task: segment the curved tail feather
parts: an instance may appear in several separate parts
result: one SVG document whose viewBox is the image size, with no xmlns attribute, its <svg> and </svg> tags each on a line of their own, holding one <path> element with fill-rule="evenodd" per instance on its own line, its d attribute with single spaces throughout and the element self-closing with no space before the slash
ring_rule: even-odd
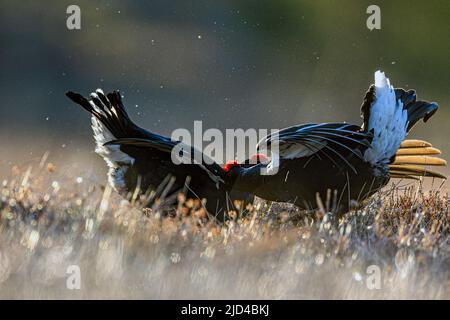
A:
<svg viewBox="0 0 450 320">
<path fill-rule="evenodd" d="M 395 96 L 397 101 L 401 101 L 403 104 L 403 109 L 407 111 L 408 118 L 408 122 L 406 132 L 409 132 L 414 125 L 422 118 L 424 123 L 438 110 L 438 106 L 435 102 L 417 101 L 417 98 L 415 90 L 410 90 L 406 91 L 400 88 L 395 88 Z"/>
<path fill-rule="evenodd" d="M 408 175 L 409 176 L 418 176 L 433 177 L 437 178 L 446 179 L 446 176 L 437 172 L 428 169 L 423 167 L 411 165 L 389 165 L 389 173 L 395 175 L 398 179 L 398 176 L 405 176 L 406 179 Z"/>
<path fill-rule="evenodd" d="M 410 148 L 429 147 L 432 147 L 432 144 L 426 141 L 413 139 L 409 139 L 411 140 L 405 140 L 401 143 L 400 148 L 405 148 L 403 149 Z"/>
<path fill-rule="evenodd" d="M 394 162 L 389 165 L 389 171 L 391 178 L 413 179 L 417 180 L 417 176 L 425 176 L 446 179 L 444 175 L 428 169 L 428 166 L 447 166 L 447 161 L 435 156 L 442 153 L 439 149 L 435 148 L 428 142 L 420 140 L 406 140 L 401 143 L 400 149 L 397 151 Z"/>
</svg>

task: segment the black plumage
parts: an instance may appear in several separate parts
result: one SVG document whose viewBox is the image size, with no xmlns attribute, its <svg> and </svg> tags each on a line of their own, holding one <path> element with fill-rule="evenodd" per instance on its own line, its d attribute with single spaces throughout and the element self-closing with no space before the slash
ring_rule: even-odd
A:
<svg viewBox="0 0 450 320">
<path fill-rule="evenodd" d="M 417 101 L 415 90 L 392 89 L 387 78 L 388 86 L 395 96 L 380 92 L 391 105 L 387 106 L 386 111 L 402 108 L 403 112 L 392 113 L 392 120 L 387 113 L 372 114 L 374 104 L 377 100 L 377 89 L 372 85 L 366 93 L 361 109 L 363 122 L 361 126 L 342 123 L 307 124 L 290 127 L 268 136 L 261 141 L 259 145 L 266 145 L 276 159 L 268 163 L 262 163 L 249 167 L 235 165 L 230 171 L 235 187 L 239 190 L 250 192 L 264 199 L 280 202 L 289 202 L 306 209 L 315 209 L 320 201 L 330 200 L 330 209 L 338 213 L 343 213 L 349 210 L 353 203 L 358 203 L 372 195 L 389 182 L 391 175 L 397 178 L 414 178 L 419 175 L 437 177 L 444 177 L 439 174 L 410 164 L 427 162 L 423 155 L 430 151 L 417 148 L 417 156 L 408 158 L 409 164 L 395 164 L 396 150 L 401 147 L 402 133 L 406 134 L 421 118 L 425 122 L 435 113 L 438 107 L 435 102 Z M 381 123 L 387 123 L 386 128 L 368 128 L 372 116 L 372 125 L 380 119 Z M 439 165 L 445 165 L 445 160 L 440 159 L 433 161 Z M 374 158 L 366 155 L 369 150 L 379 156 Z M 277 152 L 272 151 L 274 143 L 278 148 Z M 387 128 L 399 129 L 400 134 Z M 406 109 L 406 123 L 403 115 Z M 405 128 L 397 128 L 399 124 Z M 418 141 L 414 146 L 420 146 Z M 268 174 L 262 175 L 265 170 Z"/>
<path fill-rule="evenodd" d="M 387 184 L 391 177 L 397 178 L 414 179 L 418 176 L 445 177 L 440 174 L 416 165 L 446 165 L 445 160 L 429 157 L 441 153 L 425 141 L 411 140 L 402 141 L 411 128 L 422 118 L 425 123 L 437 110 L 437 104 L 418 100 L 414 90 L 393 89 L 383 73 L 376 72 L 376 86 L 372 85 L 366 93 L 361 109 L 363 121 L 362 126 L 343 123 L 311 123 L 289 127 L 268 136 L 258 144 L 258 148 L 266 149 L 272 153 L 270 161 L 247 161 L 242 164 L 231 162 L 223 168 L 194 148 L 138 127 L 129 117 L 125 110 L 120 93 L 115 91 L 106 95 L 100 90 L 92 93 L 89 100 L 76 93 L 68 92 L 67 96 L 92 114 L 94 136 L 97 143 L 96 152 L 103 156 L 110 168 L 108 175 L 110 183 L 119 193 L 126 195 L 138 188 L 143 192 L 152 189 L 169 195 L 183 190 L 189 198 L 205 199 L 207 213 L 219 221 L 224 221 L 229 210 L 233 209 L 234 200 L 244 200 L 244 203 L 252 202 L 255 195 L 267 200 L 292 203 L 302 208 L 313 209 L 317 207 L 318 199 L 330 200 L 331 210 L 340 213 L 346 212 L 353 202 L 357 203 L 367 198 Z M 175 164 L 171 155 L 175 151 L 180 152 L 180 147 L 183 155 L 190 163 Z"/>
<path fill-rule="evenodd" d="M 112 186 L 124 196 L 133 192 L 137 188 L 143 192 L 159 190 L 161 192 L 164 188 L 166 194 L 174 194 L 180 191 L 184 191 L 187 197 L 206 201 L 205 208 L 210 216 L 220 221 L 225 220 L 228 210 L 233 209 L 233 202 L 229 195 L 231 188 L 225 182 L 227 173 L 216 163 L 203 161 L 204 155 L 199 151 L 189 146 L 185 146 L 183 156 L 189 157 L 192 162 L 176 164 L 172 161 L 171 154 L 173 148 L 181 143 L 143 129 L 137 126 L 129 117 L 123 105 L 120 93 L 115 91 L 106 95 L 98 89 L 89 100 L 78 94 L 70 91 L 66 94 L 71 100 L 80 105 L 94 116 L 93 125 L 100 154 L 104 157 L 110 167 L 109 176 Z M 195 162 L 194 158 L 195 154 L 200 155 L 201 163 Z"/>
</svg>

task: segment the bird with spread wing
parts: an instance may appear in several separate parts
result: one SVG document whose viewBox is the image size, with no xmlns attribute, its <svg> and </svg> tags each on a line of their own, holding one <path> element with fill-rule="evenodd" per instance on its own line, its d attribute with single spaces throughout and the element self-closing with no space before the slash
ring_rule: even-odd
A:
<svg viewBox="0 0 450 320">
<path fill-rule="evenodd" d="M 414 90 L 394 89 L 383 72 L 377 71 L 375 75 L 375 84 L 371 86 L 365 96 L 361 109 L 363 125 L 357 125 L 342 123 L 313 123 L 298 125 L 286 128 L 265 137 L 258 145 L 258 150 L 265 149 L 271 154 L 271 159 L 252 166 L 242 166 L 235 162 L 228 164 L 227 171 L 232 177 L 232 183 L 236 189 L 256 195 L 264 199 L 280 202 L 289 202 L 306 209 L 317 208 L 318 199 L 329 199 L 332 192 L 332 210 L 339 212 L 347 212 L 352 202 L 358 203 L 372 195 L 388 183 L 391 178 L 416 179 L 421 176 L 446 179 L 442 174 L 429 169 L 429 166 L 446 166 L 446 161 L 435 156 L 441 152 L 426 141 L 404 139 L 413 126 L 421 119 L 425 122 L 438 110 L 437 103 L 418 100 Z"/>
</svg>

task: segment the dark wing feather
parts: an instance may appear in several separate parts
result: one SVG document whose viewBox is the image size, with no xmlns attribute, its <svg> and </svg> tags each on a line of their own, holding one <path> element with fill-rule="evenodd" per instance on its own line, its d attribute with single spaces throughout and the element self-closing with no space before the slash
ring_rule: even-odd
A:
<svg viewBox="0 0 450 320">
<path fill-rule="evenodd" d="M 262 139 L 258 144 L 257 148 L 260 150 L 266 148 L 271 149 L 273 145 L 278 144 L 279 152 L 279 157 L 287 159 L 293 159 L 316 155 L 319 151 L 325 154 L 328 158 L 332 155 L 340 160 L 354 171 L 356 171 L 347 159 L 350 155 L 355 156 L 361 159 L 363 153 L 361 149 L 365 149 L 369 147 L 372 140 L 372 133 L 364 133 L 359 126 L 342 123 L 324 123 L 320 124 L 306 124 L 283 129 Z"/>
<path fill-rule="evenodd" d="M 77 103 L 94 116 L 112 133 L 114 137 L 119 138 L 131 137 L 136 138 L 156 140 L 169 140 L 168 138 L 148 131 L 136 125 L 130 118 L 126 111 L 122 101 L 121 95 L 118 91 L 114 91 L 105 95 L 102 90 L 98 89 L 90 94 L 90 100 L 77 93 L 70 91 L 66 93 L 66 96 L 70 98 L 73 102 Z"/>
<path fill-rule="evenodd" d="M 187 160 L 189 164 L 198 165 L 205 170 L 210 177 L 215 182 L 224 182 L 226 175 L 226 173 L 221 166 L 216 163 L 200 151 L 193 147 L 186 145 L 179 141 L 175 141 L 163 139 L 151 139 L 123 138 L 121 139 L 113 140 L 106 143 L 105 145 L 124 145 L 148 148 L 156 149 L 170 154 L 177 145 L 183 153 L 183 158 Z M 201 159 L 201 162 L 198 162 L 197 159 Z"/>
</svg>

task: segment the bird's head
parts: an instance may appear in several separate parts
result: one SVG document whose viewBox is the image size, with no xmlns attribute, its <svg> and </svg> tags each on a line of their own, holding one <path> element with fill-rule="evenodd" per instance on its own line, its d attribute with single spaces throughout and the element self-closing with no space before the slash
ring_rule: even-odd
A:
<svg viewBox="0 0 450 320">
<path fill-rule="evenodd" d="M 235 160 L 231 161 L 228 161 L 223 167 L 223 169 L 225 173 L 225 178 L 226 184 L 230 185 L 228 186 L 233 186 L 240 175 L 242 170 L 242 166 L 236 161 Z"/>
<path fill-rule="evenodd" d="M 252 156 L 248 159 L 242 163 L 238 163 L 236 160 L 228 161 L 223 167 L 223 169 L 227 174 L 230 184 L 234 184 L 237 178 L 241 176 L 245 172 L 256 166 L 270 162 L 270 158 L 263 154 L 258 153 Z"/>
<path fill-rule="evenodd" d="M 229 161 L 225 164 L 223 168 L 225 172 L 230 173 L 233 171 L 235 171 L 234 169 L 240 168 L 241 166 L 237 161 L 233 160 L 234 161 Z"/>
<path fill-rule="evenodd" d="M 223 167 L 224 171 L 229 173 L 237 171 L 240 171 L 236 169 L 245 168 L 247 168 L 260 163 L 266 163 L 270 161 L 270 158 L 263 154 L 258 153 L 253 155 L 243 163 L 241 164 L 236 161 L 237 160 L 228 161 Z"/>
</svg>

